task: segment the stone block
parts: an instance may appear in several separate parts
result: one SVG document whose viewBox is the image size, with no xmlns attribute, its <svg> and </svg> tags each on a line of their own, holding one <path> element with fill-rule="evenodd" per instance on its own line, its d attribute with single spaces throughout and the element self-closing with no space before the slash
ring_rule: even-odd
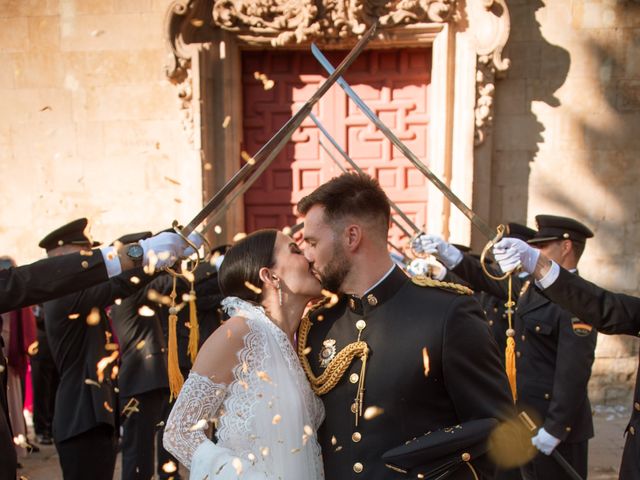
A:
<svg viewBox="0 0 640 480">
<path fill-rule="evenodd" d="M 114 8 L 114 12 L 125 13 L 139 13 L 160 12 L 164 12 L 166 8 L 166 2 L 162 2 L 164 8 L 160 8 L 156 6 L 154 0 L 138 0 L 134 2 L 127 0 L 113 0 Z"/>
<path fill-rule="evenodd" d="M 36 51 L 34 52 L 24 52 L 16 56 L 15 65 L 15 84 L 20 88 L 32 88 L 37 89 L 58 88 L 63 86 L 64 73 L 62 68 L 61 55 L 56 52 L 50 52 Z"/>
<path fill-rule="evenodd" d="M 0 18 L 7 17 L 17 17 L 50 16 L 58 15 L 60 11 L 60 0 L 3 0 L 0 12 Z"/>
<path fill-rule="evenodd" d="M 16 60 L 19 54 L 11 53 L 0 53 L 0 64 L 3 66 L 0 70 L 0 90 L 6 90 L 8 91 L 16 87 L 15 86 L 14 80 L 16 65 Z"/>
<path fill-rule="evenodd" d="M 68 0 L 66 3 L 66 13 L 71 16 L 92 15 L 99 15 L 117 12 L 114 8 L 114 0 Z"/>
<path fill-rule="evenodd" d="M 10 18 L 0 18 L 0 48 L 3 53 L 23 51 L 29 47 L 28 20 L 24 17 L 12 17 Z"/>
<path fill-rule="evenodd" d="M 55 16 L 38 16 L 34 17 L 28 17 L 29 52 L 33 52 L 38 51 L 59 52 L 60 46 L 60 24 L 59 17 Z"/>
<path fill-rule="evenodd" d="M 63 122 L 71 120 L 71 98 L 67 91 L 59 89 L 17 89 L 8 91 L 0 91 L 0 112 L 4 112 L 0 117 L 0 125 L 13 125 L 31 122 L 38 122 L 44 120 L 54 122 Z M 11 112 L 10 116 L 7 112 Z"/>
</svg>

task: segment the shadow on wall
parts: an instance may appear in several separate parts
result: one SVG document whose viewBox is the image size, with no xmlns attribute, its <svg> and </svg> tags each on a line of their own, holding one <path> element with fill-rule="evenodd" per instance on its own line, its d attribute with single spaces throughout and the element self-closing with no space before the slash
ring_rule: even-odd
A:
<svg viewBox="0 0 640 480">
<path fill-rule="evenodd" d="M 500 81 L 496 94 L 495 136 L 493 145 L 494 151 L 492 166 L 491 213 L 490 224 L 497 224 L 510 221 L 526 222 L 527 216 L 530 163 L 534 161 L 544 138 L 545 126 L 538 119 L 533 110 L 533 102 L 543 102 L 553 108 L 559 107 L 561 102 L 556 93 L 566 80 L 571 61 L 569 52 L 562 47 L 549 43 L 542 34 L 540 25 L 536 18 L 536 11 L 545 6 L 540 0 L 509 6 L 512 21 L 510 38 L 505 49 L 505 57 L 512 61 L 505 80 Z"/>
</svg>

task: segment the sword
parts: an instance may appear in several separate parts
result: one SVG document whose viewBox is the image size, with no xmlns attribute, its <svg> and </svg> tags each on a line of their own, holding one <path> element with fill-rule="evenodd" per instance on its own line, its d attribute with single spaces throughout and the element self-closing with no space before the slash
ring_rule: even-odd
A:
<svg viewBox="0 0 640 480">
<path fill-rule="evenodd" d="M 444 183 L 395 135 L 365 103 L 349 85 L 343 78 L 339 78 L 337 82 L 351 99 L 361 110 L 375 125 L 405 156 L 415 167 L 435 185 L 448 200 L 452 203 L 489 239 L 494 239 L 495 233 L 491 227 L 480 217 L 474 212 Z M 335 69 L 329 61 L 318 48 L 312 45 L 311 49 L 314 56 L 328 73 L 335 73 Z"/>
<path fill-rule="evenodd" d="M 323 134 L 330 142 L 333 146 L 349 164 L 355 170 L 360 174 L 364 174 L 363 170 L 358 166 L 341 147 L 325 128 L 317 117 L 311 112 L 309 116 Z M 413 230 L 415 235 L 423 233 L 422 231 L 394 202 L 388 199 L 390 206 Z M 334 162 L 344 171 L 345 171 L 337 160 L 329 151 L 320 139 L 320 144 Z M 411 239 L 412 235 L 396 221 L 392 217 L 392 221 Z"/>
<path fill-rule="evenodd" d="M 270 164 L 286 144 L 293 133 L 300 125 L 318 101 L 340 77 L 364 49 L 375 33 L 377 26 L 377 20 L 362 37 L 334 71 L 329 76 L 313 95 L 280 129 L 253 157 L 253 161 L 247 163 L 212 197 L 198 214 L 185 226 L 181 229 L 175 229 L 185 238 L 214 213 L 220 214 L 232 201 L 247 190 L 251 185 Z M 242 181 L 244 183 L 241 189 L 230 196 Z"/>
</svg>

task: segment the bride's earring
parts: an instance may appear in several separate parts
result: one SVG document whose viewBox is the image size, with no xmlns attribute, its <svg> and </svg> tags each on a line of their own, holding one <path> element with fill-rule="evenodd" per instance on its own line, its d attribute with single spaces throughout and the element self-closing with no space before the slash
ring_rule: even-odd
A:
<svg viewBox="0 0 640 480">
<path fill-rule="evenodd" d="M 281 307 L 283 304 L 282 293 L 282 289 L 279 281 L 276 285 L 276 287 L 278 294 L 278 302 Z"/>
</svg>

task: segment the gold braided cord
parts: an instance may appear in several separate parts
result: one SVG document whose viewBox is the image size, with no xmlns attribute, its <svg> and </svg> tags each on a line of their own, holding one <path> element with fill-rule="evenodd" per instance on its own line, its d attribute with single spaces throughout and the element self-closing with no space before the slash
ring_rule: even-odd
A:
<svg viewBox="0 0 640 480">
<path fill-rule="evenodd" d="M 356 357 L 360 358 L 365 357 L 369 351 L 368 345 L 363 341 L 353 342 L 340 351 L 330 363 L 322 374 L 316 377 L 311 368 L 306 353 L 308 334 L 312 325 L 308 315 L 318 308 L 312 308 L 308 314 L 302 319 L 298 333 L 298 354 L 303 368 L 310 382 L 313 391 L 318 395 L 323 395 L 329 392 L 335 387 L 351 364 Z"/>
<path fill-rule="evenodd" d="M 473 290 L 463 285 L 451 282 L 447 282 L 436 280 L 430 277 L 423 275 L 417 275 L 411 278 L 413 283 L 419 286 L 424 287 L 433 287 L 440 288 L 452 291 L 460 294 L 467 295 L 473 295 Z"/>
</svg>

